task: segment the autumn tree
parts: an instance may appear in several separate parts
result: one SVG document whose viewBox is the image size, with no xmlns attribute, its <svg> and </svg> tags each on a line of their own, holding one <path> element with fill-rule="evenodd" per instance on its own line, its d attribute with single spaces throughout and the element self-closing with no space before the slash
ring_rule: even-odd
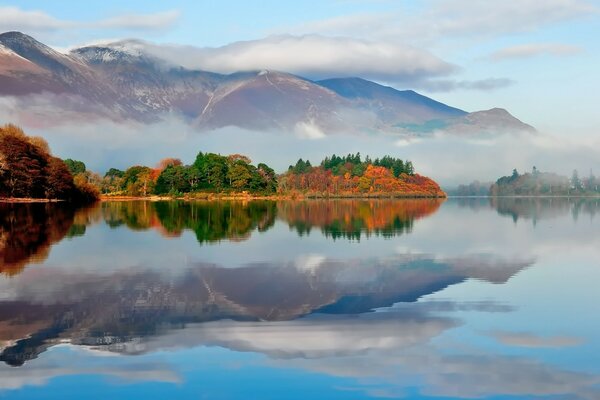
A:
<svg viewBox="0 0 600 400">
<path fill-rule="evenodd" d="M 0 196 L 11 197 L 47 198 L 74 201 L 94 201 L 98 196 L 82 196 L 76 184 L 67 164 L 58 158 L 52 156 L 46 141 L 39 137 L 29 137 L 19 127 L 10 124 L 0 127 Z"/>
</svg>

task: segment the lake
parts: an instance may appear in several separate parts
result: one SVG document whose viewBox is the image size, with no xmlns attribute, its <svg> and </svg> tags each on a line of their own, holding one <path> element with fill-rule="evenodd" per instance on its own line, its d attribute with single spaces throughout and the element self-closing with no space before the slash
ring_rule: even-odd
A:
<svg viewBox="0 0 600 400">
<path fill-rule="evenodd" d="M 106 202 L 79 211 L 60 204 L 0 204 L 0 397 L 15 399 L 267 399 L 480 398 L 498 399 L 549 398 L 600 399 L 600 289 L 600 199 L 446 199 L 445 200 L 341 200 L 221 202 Z"/>
</svg>

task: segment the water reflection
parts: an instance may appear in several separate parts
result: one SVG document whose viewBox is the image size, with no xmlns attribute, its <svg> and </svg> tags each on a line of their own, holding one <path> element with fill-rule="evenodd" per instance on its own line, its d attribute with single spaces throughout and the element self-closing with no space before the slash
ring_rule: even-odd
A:
<svg viewBox="0 0 600 400">
<path fill-rule="evenodd" d="M 541 199 L 458 199 L 444 203 L 428 200 L 393 201 L 221 202 L 110 202 L 77 212 L 56 204 L 0 205 L 1 252 L 0 303 L 0 393 L 38 398 L 31 384 L 60 394 L 83 374 L 113 378 L 144 386 L 147 398 L 197 398 L 200 391 L 210 398 L 245 398 L 249 390 L 261 393 L 260 398 L 311 397 L 273 391 L 272 380 L 289 373 L 290 382 L 303 382 L 304 389 L 325 381 L 313 398 L 435 397 L 466 398 L 505 396 L 521 398 L 552 396 L 587 399 L 599 398 L 600 371 L 592 356 L 597 353 L 600 330 L 588 315 L 596 301 L 592 285 L 600 244 L 593 218 L 599 205 L 597 200 Z M 224 378 L 253 382 L 246 391 L 222 384 Z M 539 221 L 539 225 L 511 223 L 506 217 Z M 131 398 L 131 390 L 115 389 L 115 398 Z M 94 383 L 101 392 L 112 386 L 109 380 Z M 195 392 L 175 393 L 201 381 Z M 590 215 L 590 223 L 577 222 L 582 215 Z M 561 223 L 543 224 L 551 216 Z M 561 225 L 566 231 L 549 228 Z"/>
<path fill-rule="evenodd" d="M 319 227 L 326 237 L 352 239 L 359 240 L 362 235 L 380 235 L 387 238 L 411 232 L 415 220 L 429 216 L 438 210 L 443 201 L 440 199 L 400 200 L 375 200 L 371 201 L 357 200 L 343 200 L 333 201 L 321 200 L 297 202 L 282 202 L 278 204 L 278 216 L 289 224 L 290 228 L 295 229 L 299 235 L 309 234 L 314 227 Z"/>
<path fill-rule="evenodd" d="M 360 239 L 361 235 L 379 235 L 390 237 L 410 232 L 416 219 L 428 216 L 436 212 L 443 200 L 439 199 L 422 199 L 401 201 L 389 200 L 288 201 L 282 202 L 261 201 L 243 202 L 120 202 L 104 203 L 102 208 L 105 221 L 112 227 L 123 225 L 135 230 L 157 229 L 167 236 L 179 236 L 183 230 L 188 229 L 194 232 L 199 243 L 214 242 L 222 239 L 237 240 L 247 239 L 252 231 L 266 231 L 272 227 L 276 218 L 283 220 L 300 235 L 308 235 L 313 228 L 318 228 L 328 237 L 336 238 Z"/>
<path fill-rule="evenodd" d="M 515 223 L 520 219 L 532 220 L 534 224 L 539 220 L 553 218 L 570 214 L 574 221 L 581 216 L 586 216 L 590 218 L 594 218 L 596 214 L 600 212 L 600 197 L 575 197 L 571 198 L 565 197 L 546 198 L 542 197 L 491 197 L 489 198 L 457 198 L 456 200 L 461 207 L 467 207 L 474 210 L 480 210 L 488 208 L 495 209 L 499 215 L 510 217 Z"/>
<path fill-rule="evenodd" d="M 283 220 L 300 235 L 308 235 L 313 227 L 318 227 L 328 237 L 337 238 L 360 239 L 361 235 L 380 235 L 388 237 L 410 232 L 415 220 L 433 214 L 439 207 L 442 200 L 428 200 L 399 201 L 387 200 L 358 200 L 287 202 L 257 201 L 245 202 L 151 202 L 141 201 L 107 202 L 84 209 L 75 210 L 64 204 L 49 203 L 16 204 L 0 203 L 0 273 L 12 275 L 20 272 L 27 264 L 45 259 L 51 246 L 63 239 L 85 235 L 86 226 L 103 220 L 111 228 L 123 227 L 136 231 L 155 230 L 165 237 L 179 237 L 185 229 L 192 231 L 200 244 L 217 242 L 221 240 L 239 241 L 248 239 L 253 231 L 264 232 L 272 228 L 277 218 Z"/>
<path fill-rule="evenodd" d="M 264 231 L 273 226 L 276 214 L 276 203 L 269 201 L 235 202 L 185 202 L 181 201 L 161 202 L 128 202 L 111 202 L 102 204 L 102 214 L 107 224 L 112 227 L 126 226 L 130 229 L 137 230 L 157 229 L 165 236 L 178 236 L 185 230 L 190 230 L 194 232 L 199 243 L 214 242 L 224 239 L 235 240 L 242 240 L 247 239 L 253 230 Z"/>
<path fill-rule="evenodd" d="M 66 237 L 81 235 L 85 233 L 85 223 L 78 223 L 74 225 L 76 211 L 64 204 L 39 203 L 23 204 L 0 203 L 0 274 L 13 275 L 17 274 L 29 263 L 41 262 L 47 257 L 50 246 Z"/>
<path fill-rule="evenodd" d="M 0 355 L 0 360 L 12 365 L 21 365 L 27 360 L 35 358 L 50 345 L 66 340 L 71 343 L 87 345 L 107 345 L 131 341 L 140 337 L 156 335 L 167 329 L 182 327 L 190 323 L 228 319 L 243 321 L 270 321 L 295 319 L 315 312 L 329 314 L 360 314 L 401 302 L 414 302 L 426 295 L 471 278 L 501 283 L 532 263 L 528 260 L 490 260 L 486 258 L 471 258 L 440 260 L 425 256 L 399 256 L 387 259 L 325 260 L 307 267 L 293 263 L 268 263 L 237 268 L 226 268 L 214 265 L 198 265 L 175 277 L 150 270 L 130 269 L 111 274 L 93 274 L 68 270 L 39 271 L 35 276 L 13 278 L 10 283 L 12 293 L 0 303 L 0 327 L 12 327 L 0 330 L 0 341 L 17 343 L 5 348 Z M 28 338 L 20 338 L 24 332 L 29 332 Z"/>
</svg>

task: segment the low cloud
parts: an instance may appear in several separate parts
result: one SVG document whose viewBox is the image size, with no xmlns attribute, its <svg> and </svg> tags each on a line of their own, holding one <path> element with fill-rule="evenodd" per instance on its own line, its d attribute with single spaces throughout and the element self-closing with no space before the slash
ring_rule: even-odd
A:
<svg viewBox="0 0 600 400">
<path fill-rule="evenodd" d="M 508 87 L 516 82 L 507 78 L 486 78 L 488 79 L 476 80 L 432 80 L 423 82 L 420 87 L 430 92 L 448 92 L 458 90 L 468 90 L 491 91 Z"/>
<path fill-rule="evenodd" d="M 0 32 L 6 31 L 43 32 L 65 30 L 114 29 L 135 30 L 160 30 L 172 27 L 178 20 L 180 16 L 180 12 L 176 10 L 171 10 L 148 14 L 123 14 L 99 20 L 83 22 L 56 18 L 40 10 L 24 10 L 18 7 L 8 6 L 6 7 L 0 7 Z"/>
<path fill-rule="evenodd" d="M 371 41 L 342 37 L 329 37 L 317 35 L 294 36 L 290 35 L 278 35 L 256 40 L 236 42 L 221 47 L 211 48 L 202 48 L 187 46 L 146 44 L 146 49 L 150 54 L 188 68 L 224 73 L 240 71 L 270 69 L 288 72 L 315 79 L 322 78 L 359 76 L 364 78 L 382 81 L 417 81 L 429 78 L 449 75 L 457 70 L 455 66 L 442 60 L 429 52 L 399 43 L 379 41 Z"/>
<path fill-rule="evenodd" d="M 538 43 L 536 44 L 526 44 L 508 47 L 499 50 L 491 54 L 488 58 L 493 61 L 501 61 L 511 59 L 519 59 L 528 58 L 545 55 L 556 56 L 568 56 L 580 53 L 583 49 L 581 47 L 567 44 L 553 43 Z"/>
<path fill-rule="evenodd" d="M 321 139 L 326 137 L 325 133 L 320 129 L 318 125 L 310 122 L 300 122 L 295 125 L 295 131 L 297 135 L 301 138 L 310 139 Z"/>
<path fill-rule="evenodd" d="M 242 71 L 274 70 L 287 72 L 312 79 L 322 79 L 336 77 L 359 77 L 397 86 L 428 90 L 432 92 L 446 92 L 458 90 L 471 90 L 490 91 L 507 87 L 516 82 L 506 78 L 488 78 L 477 80 L 461 80 L 445 78 L 458 72 L 460 68 L 439 58 L 428 51 L 389 41 L 372 41 L 342 37 L 329 37 L 318 35 L 295 36 L 289 35 L 278 35 L 256 40 L 236 42 L 221 47 L 209 48 L 163 44 L 134 40 L 115 41 L 111 43 L 96 41 L 90 45 L 106 44 L 127 51 L 143 52 L 153 57 L 167 61 L 170 65 L 182 66 L 189 69 L 202 70 L 227 74 Z M 300 131 L 306 131 L 306 127 L 298 127 Z"/>
</svg>

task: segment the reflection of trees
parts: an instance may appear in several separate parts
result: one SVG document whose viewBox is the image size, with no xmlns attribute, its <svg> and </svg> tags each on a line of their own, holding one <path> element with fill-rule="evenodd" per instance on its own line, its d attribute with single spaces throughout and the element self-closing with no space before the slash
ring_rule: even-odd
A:
<svg viewBox="0 0 600 400">
<path fill-rule="evenodd" d="M 502 197 L 492 197 L 489 199 L 491 207 L 495 208 L 500 215 L 511 217 L 516 222 L 519 218 L 530 219 L 535 223 L 538 220 L 551 218 L 571 214 L 573 219 L 577 219 L 581 214 L 588 215 L 593 218 L 600 209 L 600 198 L 564 198 L 560 197 L 552 198 L 531 198 L 524 197 L 520 198 Z"/>
<path fill-rule="evenodd" d="M 334 239 L 341 238 L 360 239 L 363 234 L 368 236 L 372 234 L 390 237 L 411 231 L 415 220 L 429 215 L 437 211 L 443 201 L 439 199 L 408 199 L 406 200 L 340 200 L 334 201 L 320 200 L 297 202 L 283 202 L 278 204 L 278 216 L 284 220 L 301 235 L 310 233 L 312 227 L 319 227 L 325 235 Z"/>
<path fill-rule="evenodd" d="M 209 202 L 205 203 L 189 202 L 160 202 L 155 204 L 157 215 L 163 227 L 169 232 L 180 232 L 187 229 L 193 230 L 199 243 L 218 241 L 222 239 L 238 240 L 247 238 L 253 230 L 264 231 L 269 229 L 274 223 L 276 210 L 275 203 L 263 201 L 253 201 L 248 203 L 236 202 Z"/>
<path fill-rule="evenodd" d="M 133 230 L 144 230 L 152 228 L 159 230 L 164 236 L 178 236 L 185 230 L 193 230 L 199 243 L 212 242 L 224 239 L 238 240 L 247 238 L 253 230 L 263 231 L 267 230 L 274 224 L 276 209 L 275 203 L 266 201 L 238 202 L 189 202 L 177 201 L 149 202 L 141 201 L 139 202 L 112 202 L 103 204 L 103 213 L 106 223 L 113 228 L 124 225 Z"/>
<path fill-rule="evenodd" d="M 132 230 L 146 230 L 159 225 L 153 203 L 145 201 L 125 201 L 123 202 L 108 202 L 102 203 L 102 214 L 105 221 L 109 226 L 115 228 L 124 225 Z"/>
<path fill-rule="evenodd" d="M 76 235 L 76 232 L 69 232 L 73 225 L 75 213 L 74 209 L 66 204 L 58 203 L 28 203 L 24 204 L 0 203 L 0 273 L 11 275 L 17 274 L 29 263 L 44 260 L 47 256 L 51 245 L 59 241 L 68 234 Z"/>
</svg>

